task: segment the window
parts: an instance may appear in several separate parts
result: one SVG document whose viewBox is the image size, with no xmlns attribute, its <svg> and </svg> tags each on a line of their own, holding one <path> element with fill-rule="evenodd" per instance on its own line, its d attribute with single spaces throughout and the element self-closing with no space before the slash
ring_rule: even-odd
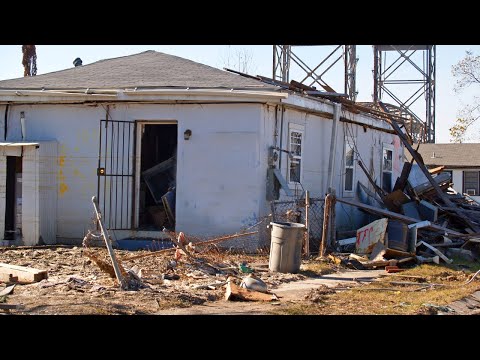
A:
<svg viewBox="0 0 480 360">
<path fill-rule="evenodd" d="M 290 124 L 289 129 L 289 151 L 293 155 L 289 156 L 288 167 L 288 180 L 290 184 L 301 183 L 302 179 L 302 159 L 303 141 L 304 127 L 300 125 Z"/>
<path fill-rule="evenodd" d="M 392 191 L 392 178 L 393 168 L 392 164 L 393 156 L 393 149 L 389 146 L 384 145 L 383 149 L 382 164 L 382 189 L 389 193 Z"/>
<path fill-rule="evenodd" d="M 349 192 L 353 191 L 354 177 L 354 146 L 353 139 L 346 137 L 345 140 L 345 169 L 344 186 L 344 190 Z"/>
<path fill-rule="evenodd" d="M 479 172 L 477 171 L 464 171 L 463 174 L 463 187 L 464 191 L 463 192 L 469 195 L 476 196 L 480 194 L 479 191 Z"/>
</svg>

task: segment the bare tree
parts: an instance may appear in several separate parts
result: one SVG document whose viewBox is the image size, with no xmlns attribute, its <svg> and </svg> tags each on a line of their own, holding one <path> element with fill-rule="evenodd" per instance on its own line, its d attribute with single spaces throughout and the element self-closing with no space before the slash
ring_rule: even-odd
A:
<svg viewBox="0 0 480 360">
<path fill-rule="evenodd" d="M 465 57 L 452 67 L 452 74 L 456 79 L 456 83 L 454 89 L 455 93 L 460 93 L 465 89 L 473 85 L 480 85 L 480 56 L 475 56 L 471 51 L 467 51 Z M 455 125 L 449 129 L 453 142 L 460 142 L 460 143 L 466 139 L 466 132 L 480 117 L 480 98 L 476 96 L 474 98 L 473 104 L 468 105 L 460 111 L 459 116 L 455 121 Z"/>
<path fill-rule="evenodd" d="M 22 45 L 22 54 L 23 52 L 22 64 L 24 67 L 24 76 L 35 76 L 37 73 L 37 68 L 36 61 L 37 57 L 36 53 L 36 49 L 35 45 Z"/>
<path fill-rule="evenodd" d="M 228 46 L 226 54 L 222 58 L 223 66 L 240 72 L 251 74 L 256 71 L 256 67 L 253 63 L 253 55 L 252 51 L 246 48 L 237 49 L 232 54 L 231 47 L 232 46 Z"/>
</svg>

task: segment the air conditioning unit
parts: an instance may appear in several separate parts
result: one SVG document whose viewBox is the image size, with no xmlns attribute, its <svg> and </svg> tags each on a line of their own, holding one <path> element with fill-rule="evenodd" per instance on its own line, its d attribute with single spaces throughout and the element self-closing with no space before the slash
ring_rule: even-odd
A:
<svg viewBox="0 0 480 360">
<path fill-rule="evenodd" d="M 466 189 L 466 191 L 467 195 L 474 196 L 476 195 L 476 189 Z"/>
</svg>

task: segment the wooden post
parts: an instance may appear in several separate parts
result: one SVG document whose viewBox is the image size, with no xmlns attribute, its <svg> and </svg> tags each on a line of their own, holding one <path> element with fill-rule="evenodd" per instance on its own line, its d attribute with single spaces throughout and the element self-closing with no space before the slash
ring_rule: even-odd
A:
<svg viewBox="0 0 480 360">
<path fill-rule="evenodd" d="M 322 236 L 319 253 L 319 257 L 323 257 L 325 252 L 327 241 L 328 233 L 329 235 L 328 229 L 330 218 L 330 211 L 332 194 L 328 193 L 325 199 L 323 224 L 322 235 Z"/>
<path fill-rule="evenodd" d="M 309 245 L 309 211 L 310 205 L 309 192 L 310 191 L 306 190 L 305 195 L 305 229 L 306 227 L 305 235 L 305 247 L 304 245 L 305 254 L 307 258 L 310 256 Z"/>
<path fill-rule="evenodd" d="M 96 196 L 92 196 L 92 201 L 96 214 L 99 226 L 107 248 L 109 254 L 112 261 L 113 267 L 118 281 L 122 289 L 126 289 L 127 285 L 122 275 L 111 244 L 109 239 L 108 230 L 105 229 L 101 216 L 100 209 L 99 211 Z"/>
<path fill-rule="evenodd" d="M 327 248 L 333 246 L 336 242 L 336 209 L 335 211 L 336 205 L 336 201 L 335 190 L 332 190 L 332 194 L 330 209 L 330 221 L 329 228 L 330 236 L 328 237 Z"/>
</svg>

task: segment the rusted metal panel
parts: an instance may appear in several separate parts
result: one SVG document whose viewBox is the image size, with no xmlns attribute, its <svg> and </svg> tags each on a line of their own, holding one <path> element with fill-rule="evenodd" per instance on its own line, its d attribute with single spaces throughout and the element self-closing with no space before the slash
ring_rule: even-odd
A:
<svg viewBox="0 0 480 360">
<path fill-rule="evenodd" d="M 361 254 L 368 254 L 372 252 L 373 248 L 377 242 L 385 243 L 384 241 L 388 223 L 388 218 L 384 218 L 375 221 L 357 230 L 356 243 L 356 253 Z"/>
</svg>

